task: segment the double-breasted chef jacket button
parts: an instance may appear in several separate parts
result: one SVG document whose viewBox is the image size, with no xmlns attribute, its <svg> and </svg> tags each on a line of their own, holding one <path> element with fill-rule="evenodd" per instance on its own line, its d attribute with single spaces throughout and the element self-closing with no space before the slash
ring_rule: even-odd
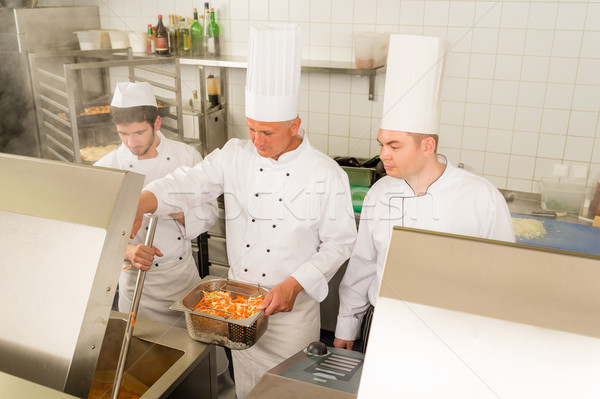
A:
<svg viewBox="0 0 600 399">
<path fill-rule="evenodd" d="M 133 168 L 133 165 L 131 164 L 128 166 L 131 168 Z"/>
<path fill-rule="evenodd" d="M 160 265 L 157 263 L 154 265 L 157 267 Z"/>
<path fill-rule="evenodd" d="M 170 157 L 165 158 L 167 159 L 168 162 L 170 159 Z"/>
<path fill-rule="evenodd" d="M 249 270 L 246 268 L 245 267 L 244 272 L 247 272 Z"/>
<path fill-rule="evenodd" d="M 270 249 L 267 249 L 266 252 L 270 252 Z"/>
<path fill-rule="evenodd" d="M 266 277 L 266 274 L 264 273 L 262 273 L 262 277 Z"/>
<path fill-rule="evenodd" d="M 279 202 L 282 202 L 282 198 L 279 198 Z"/>
<path fill-rule="evenodd" d="M 252 219 L 252 222 L 255 222 L 255 219 Z"/>
<path fill-rule="evenodd" d="M 263 170 L 263 168 L 258 169 L 262 172 Z"/>
<path fill-rule="evenodd" d="M 272 225 L 273 228 L 276 228 L 276 225 Z"/>
<path fill-rule="evenodd" d="M 178 240 L 181 240 L 183 238 L 179 237 L 178 236 Z"/>
<path fill-rule="evenodd" d="M 290 176 L 290 173 L 286 173 L 286 176 Z"/>
<path fill-rule="evenodd" d="M 246 244 L 246 247 L 249 248 L 250 246 L 250 244 Z"/>
<path fill-rule="evenodd" d="M 259 194 L 257 193 L 256 192 L 255 197 L 259 197 Z"/>
<path fill-rule="evenodd" d="M 182 260 L 182 257 L 179 257 L 179 260 Z"/>
</svg>

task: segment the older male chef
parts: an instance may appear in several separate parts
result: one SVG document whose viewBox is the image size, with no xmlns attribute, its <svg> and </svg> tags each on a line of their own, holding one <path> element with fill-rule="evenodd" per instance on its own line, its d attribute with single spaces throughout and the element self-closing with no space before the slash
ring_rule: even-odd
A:
<svg viewBox="0 0 600 399">
<path fill-rule="evenodd" d="M 319 303 L 328 295 L 328 281 L 349 256 L 356 237 L 356 230 L 347 175 L 332 159 L 312 148 L 298 118 L 298 102 L 300 91 L 300 70 L 301 42 L 299 25 L 259 24 L 250 29 L 246 90 L 246 114 L 250 141 L 232 139 L 220 150 L 215 150 L 193 168 L 182 167 L 165 178 L 151 183 L 142 194 L 133 231 L 137 229 L 141 215 L 146 211 L 161 214 L 184 211 L 223 194 L 225 202 L 228 259 L 230 263 L 229 278 L 268 287 L 270 291 L 262 305 L 269 318 L 269 329 L 254 346 L 246 350 L 232 351 L 237 398 L 243 399 L 265 372 L 312 342 L 319 339 L 320 331 Z"/>
<path fill-rule="evenodd" d="M 216 201 L 203 203 L 199 210 L 204 217 L 190 217 L 186 214 L 175 219 L 171 217 L 161 218 L 158 222 L 152 249 L 144 244 L 146 230 L 144 226 L 130 242 L 126 250 L 124 268 L 119 277 L 119 310 L 124 313 L 129 311 L 139 269 L 147 270 L 138 315 L 170 325 L 175 325 L 185 328 L 185 322 L 181 313 L 168 309 L 173 302 L 195 286 L 200 280 L 198 269 L 192 256 L 191 241 L 214 224 L 217 216 Z M 132 171 L 145 175 L 145 183 L 161 178 L 183 165 L 192 166 L 202 159 L 199 153 L 193 148 L 183 143 L 168 139 L 160 132 L 161 122 L 153 89 L 149 83 L 120 82 L 116 84 L 115 93 L 111 105 L 111 115 L 122 143 L 120 147 L 98 161 L 95 165 Z"/>
<path fill-rule="evenodd" d="M 357 242 L 339 289 L 340 305 L 335 335 L 334 346 L 352 350 L 354 341 L 358 337 L 363 318 L 367 312 L 367 319 L 377 298 L 392 229 L 394 225 L 514 242 L 515 238 L 510 214 L 505 201 L 497 189 L 485 179 L 454 166 L 442 155 L 437 153 L 440 101 L 440 90 L 444 59 L 444 44 L 439 38 L 404 35 L 391 35 L 382 118 L 378 138 L 381 147 L 380 158 L 388 174 L 370 188 L 363 205 Z M 368 337 L 368 327 L 363 334 L 363 345 Z"/>
</svg>

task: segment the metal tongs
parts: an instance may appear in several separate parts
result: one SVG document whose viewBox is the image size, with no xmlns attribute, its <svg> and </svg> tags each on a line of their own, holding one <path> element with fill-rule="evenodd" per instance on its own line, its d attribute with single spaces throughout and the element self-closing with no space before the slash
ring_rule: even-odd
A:
<svg viewBox="0 0 600 399">
<path fill-rule="evenodd" d="M 143 287 L 146 272 L 140 269 L 138 273 L 137 279 L 126 327 L 117 367 L 111 395 L 111 399 L 117 399 L 118 397 L 123 377 L 126 360 L 130 345 L 138 309 Z M 158 216 L 152 215 L 144 215 L 144 217 L 149 219 L 148 229 L 145 241 L 145 246 L 152 247 Z"/>
</svg>

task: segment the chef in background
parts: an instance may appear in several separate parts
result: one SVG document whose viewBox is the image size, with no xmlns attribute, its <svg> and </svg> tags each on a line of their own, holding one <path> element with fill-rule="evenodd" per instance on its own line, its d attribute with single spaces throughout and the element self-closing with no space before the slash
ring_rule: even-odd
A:
<svg viewBox="0 0 600 399">
<path fill-rule="evenodd" d="M 183 313 L 168 309 L 174 301 L 181 298 L 201 281 L 198 268 L 192 255 L 191 241 L 211 227 L 216 220 L 218 213 L 216 201 L 209 201 L 185 214 L 161 217 L 158 221 L 152 248 L 145 245 L 146 223 L 129 243 L 126 252 L 123 267 L 119 280 L 119 295 L 118 308 L 120 312 L 129 313 L 139 269 L 146 271 L 144 285 L 137 315 L 169 325 L 186 328 Z M 189 145 L 166 138 L 160 131 L 161 121 L 152 87 L 148 82 L 119 82 L 116 86 L 111 106 L 111 117 L 122 142 L 119 148 L 99 160 L 95 165 L 130 171 L 145 175 L 145 184 L 163 177 L 183 165 L 192 166 L 202 160 L 201 154 Z M 217 364 L 220 386 L 231 384 L 228 372 L 228 360 L 222 347 L 217 353 Z"/>
<path fill-rule="evenodd" d="M 363 204 L 357 241 L 339 289 L 340 304 L 334 343 L 334 347 L 352 349 L 363 325 L 363 350 L 365 349 L 372 312 L 378 293 L 393 226 L 399 226 L 513 242 L 515 241 L 511 217 L 506 203 L 500 192 L 484 178 L 455 167 L 442 155 L 437 153 L 440 106 L 440 92 L 445 53 L 444 43 L 440 38 L 392 34 L 389 47 L 382 119 L 378 135 L 380 154 L 387 176 L 376 182 L 366 196 Z M 432 249 L 425 246 L 422 250 L 424 256 Z"/>
<path fill-rule="evenodd" d="M 250 140 L 230 139 L 223 148 L 214 151 L 193 168 L 182 167 L 163 179 L 152 182 L 142 193 L 133 232 L 137 230 L 142 213 L 150 212 L 162 215 L 191 209 L 224 193 L 226 217 L 227 251 L 230 265 L 229 278 L 269 288 L 269 292 L 261 305 L 269 319 L 268 330 L 250 349 L 232 351 L 237 398 L 244 399 L 264 373 L 320 337 L 320 316 L 319 303 L 328 295 L 328 281 L 349 256 L 356 237 L 356 230 L 347 175 L 332 159 L 311 147 L 298 116 L 298 103 L 300 91 L 301 34 L 299 25 L 273 24 L 258 24 L 250 28 L 246 90 L 246 115 Z"/>
</svg>

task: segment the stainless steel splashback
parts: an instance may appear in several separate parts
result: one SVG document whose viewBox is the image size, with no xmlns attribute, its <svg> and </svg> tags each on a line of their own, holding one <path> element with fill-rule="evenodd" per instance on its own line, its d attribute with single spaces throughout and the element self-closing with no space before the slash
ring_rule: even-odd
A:
<svg viewBox="0 0 600 399">
<path fill-rule="evenodd" d="M 27 52 L 52 49 L 79 49 L 77 36 L 73 33 L 74 31 L 100 28 L 100 20 L 98 7 L 92 6 L 88 7 L 59 7 L 14 9 L 6 8 L 0 8 L 0 51 L 10 51 Z"/>
<path fill-rule="evenodd" d="M 79 397 L 87 396 L 107 324 L 128 239 L 143 182 L 143 176 L 133 173 L 39 159 L 0 154 L 0 188 L 0 237 L 0 296 L 2 324 L 0 331 L 0 371 L 8 373 Z"/>
</svg>

